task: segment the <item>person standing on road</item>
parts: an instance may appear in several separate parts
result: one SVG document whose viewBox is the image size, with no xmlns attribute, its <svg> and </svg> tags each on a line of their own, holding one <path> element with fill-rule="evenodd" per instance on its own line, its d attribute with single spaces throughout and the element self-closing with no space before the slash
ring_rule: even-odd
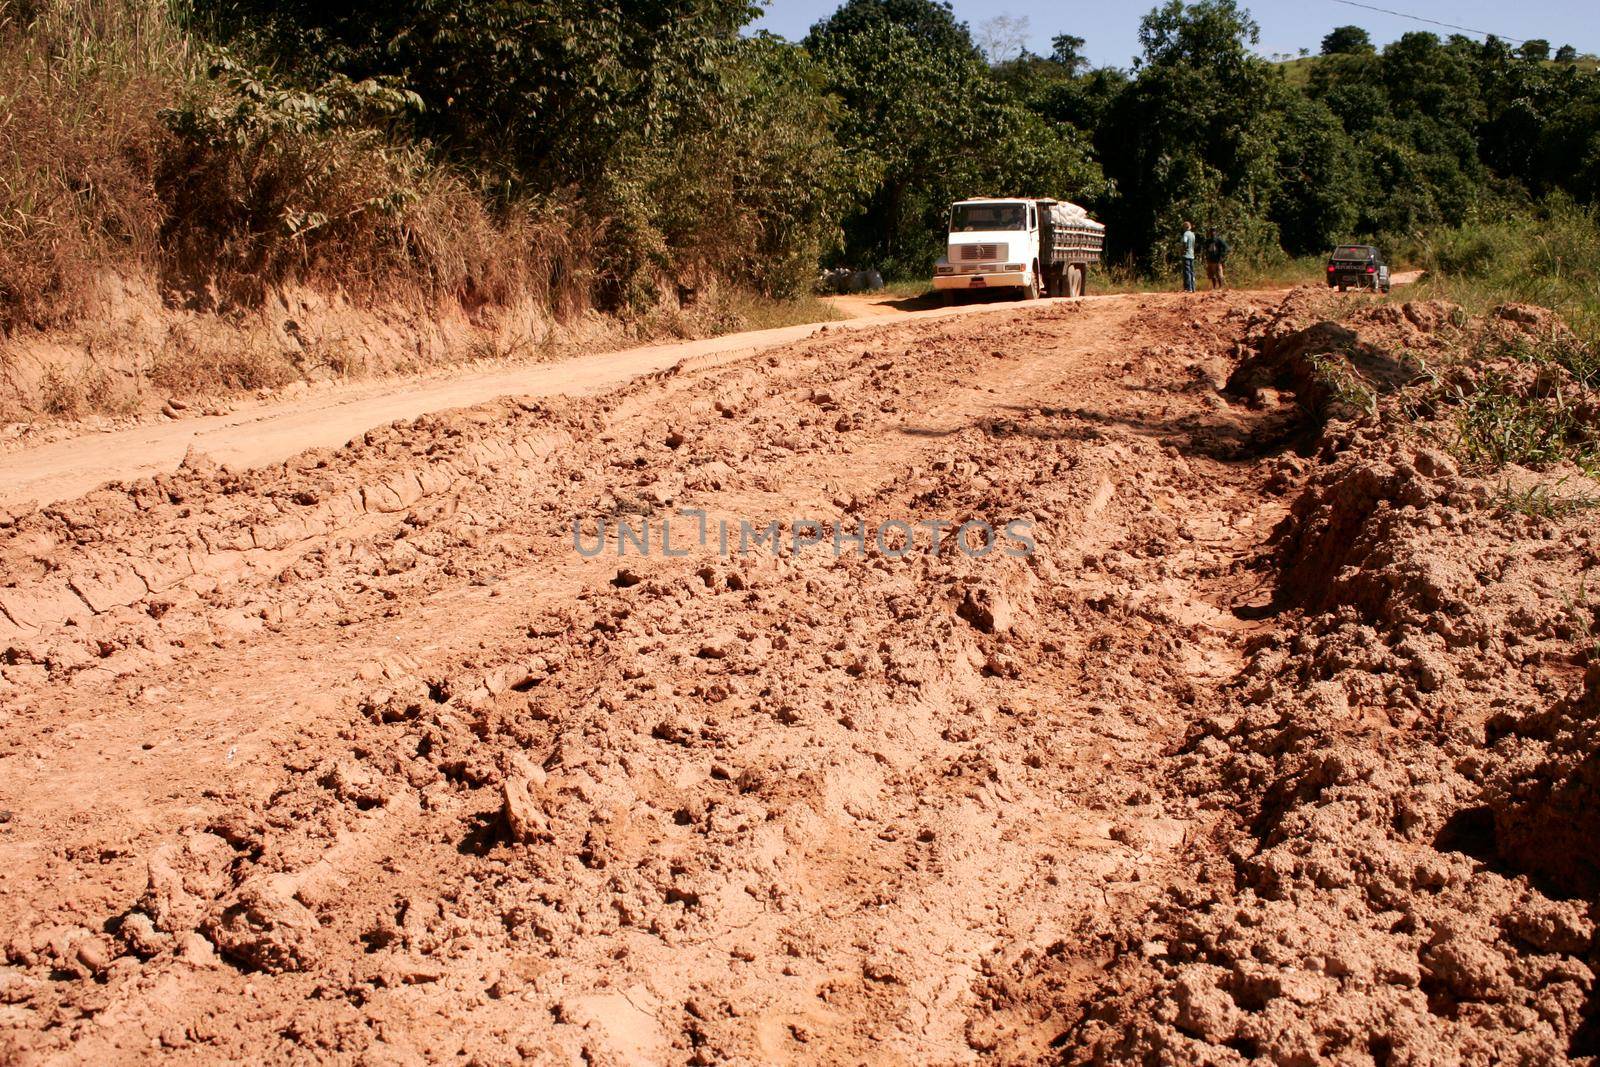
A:
<svg viewBox="0 0 1600 1067">
<path fill-rule="evenodd" d="M 1225 288 L 1224 262 L 1229 250 L 1229 244 L 1212 228 L 1208 228 L 1208 235 L 1203 247 L 1208 279 L 1213 290 Z"/>
<path fill-rule="evenodd" d="M 1196 237 L 1190 222 L 1186 221 L 1183 224 L 1184 230 L 1182 236 L 1183 251 L 1182 256 L 1183 283 L 1185 292 L 1195 292 L 1196 287 L 1195 274 L 1195 259 Z"/>
</svg>

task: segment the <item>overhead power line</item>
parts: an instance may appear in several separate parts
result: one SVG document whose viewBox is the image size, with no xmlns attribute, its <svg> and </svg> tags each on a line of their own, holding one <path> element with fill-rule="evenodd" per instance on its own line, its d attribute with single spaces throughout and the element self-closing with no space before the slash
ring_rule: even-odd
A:
<svg viewBox="0 0 1600 1067">
<path fill-rule="evenodd" d="M 1333 0 L 1333 2 L 1349 6 L 1387 14 L 1401 18 L 1466 32 L 1486 37 L 1494 37 L 1507 41 L 1520 44 L 1527 40 L 1472 28 L 1359 2 L 1355 0 Z"/>
</svg>

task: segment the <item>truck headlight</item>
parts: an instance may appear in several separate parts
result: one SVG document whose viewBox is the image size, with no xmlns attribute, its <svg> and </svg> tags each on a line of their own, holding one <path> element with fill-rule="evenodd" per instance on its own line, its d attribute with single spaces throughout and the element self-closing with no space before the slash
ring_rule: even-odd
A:
<svg viewBox="0 0 1600 1067">
<path fill-rule="evenodd" d="M 935 275 L 948 275 L 954 273 L 954 268 L 948 264 L 939 264 L 935 266 Z"/>
<path fill-rule="evenodd" d="M 1020 272 L 1026 269 L 1024 264 L 1018 263 L 1009 263 L 1004 265 L 1003 270 L 1007 272 Z"/>
</svg>

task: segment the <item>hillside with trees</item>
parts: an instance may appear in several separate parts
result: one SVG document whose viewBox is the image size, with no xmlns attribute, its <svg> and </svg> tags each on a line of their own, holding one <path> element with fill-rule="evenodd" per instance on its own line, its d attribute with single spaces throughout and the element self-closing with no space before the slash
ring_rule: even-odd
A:
<svg viewBox="0 0 1600 1067">
<path fill-rule="evenodd" d="M 849 0 L 797 42 L 741 32 L 759 10 L 745 0 L 577 3 L 572 0 L 435 0 L 380 4 L 197 0 L 189 7 L 148 0 L 6 3 L 0 62 L 0 326 L 9 331 L 57 325 L 82 314 L 97 271 L 144 269 L 173 304 L 220 311 L 250 306 L 286 282 L 321 284 L 369 301 L 405 294 L 481 307 L 531 293 L 555 314 L 590 307 L 637 317 L 674 293 L 723 280 L 778 299 L 806 291 L 820 264 L 879 266 L 888 276 L 925 277 L 941 245 L 941 213 L 950 199 L 979 192 L 1070 197 L 1108 222 L 1112 260 L 1138 272 L 1166 270 L 1180 218 L 1221 227 L 1245 260 L 1266 263 L 1365 235 L 1409 243 L 1436 229 L 1593 201 L 1600 190 L 1600 79 L 1572 48 L 1410 33 L 1380 49 L 1355 25 L 1334 29 L 1295 79 L 1257 54 L 1258 26 L 1234 0 L 1169 1 L 1145 16 L 1132 69 L 1090 68 L 1066 25 L 1050 55 L 987 56 L 948 5 L 930 0 Z"/>
</svg>

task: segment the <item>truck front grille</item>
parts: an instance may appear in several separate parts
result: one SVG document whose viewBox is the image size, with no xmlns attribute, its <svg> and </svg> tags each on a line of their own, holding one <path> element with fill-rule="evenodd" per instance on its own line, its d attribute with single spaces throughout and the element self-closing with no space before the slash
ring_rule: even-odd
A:
<svg viewBox="0 0 1600 1067">
<path fill-rule="evenodd" d="M 967 263 L 999 260 L 999 246 L 995 244 L 961 244 L 952 249 L 959 254 L 949 257 L 953 260 Z"/>
</svg>

